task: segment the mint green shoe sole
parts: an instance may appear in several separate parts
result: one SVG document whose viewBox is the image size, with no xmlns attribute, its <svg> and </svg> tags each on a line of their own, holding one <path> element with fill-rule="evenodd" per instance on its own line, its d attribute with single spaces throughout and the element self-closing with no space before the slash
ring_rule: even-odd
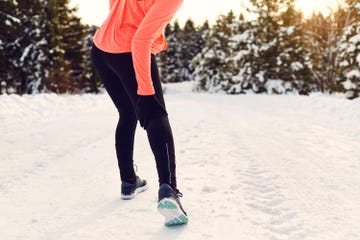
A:
<svg viewBox="0 0 360 240">
<path fill-rule="evenodd" d="M 158 210 L 165 218 L 165 226 L 172 226 L 185 224 L 188 222 L 188 218 L 181 210 L 176 201 L 170 198 L 165 198 L 158 203 Z"/>
</svg>

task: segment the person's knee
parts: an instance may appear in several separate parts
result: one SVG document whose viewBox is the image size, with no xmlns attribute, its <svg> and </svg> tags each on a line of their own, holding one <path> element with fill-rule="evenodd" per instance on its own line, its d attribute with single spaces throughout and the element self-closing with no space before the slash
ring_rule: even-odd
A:
<svg viewBox="0 0 360 240">
<path fill-rule="evenodd" d="M 137 123 L 137 119 L 136 114 L 132 111 L 127 111 L 129 112 L 123 111 L 120 113 L 119 114 L 119 125 L 126 125 L 128 127 L 135 127 Z"/>
<path fill-rule="evenodd" d="M 160 103 L 155 95 L 150 95 L 152 96 L 139 96 L 138 99 L 136 107 L 136 114 L 141 126 L 145 129 L 147 129 L 147 127 L 152 120 L 156 119 L 160 119 L 168 116 L 168 114 L 164 106 Z"/>
</svg>

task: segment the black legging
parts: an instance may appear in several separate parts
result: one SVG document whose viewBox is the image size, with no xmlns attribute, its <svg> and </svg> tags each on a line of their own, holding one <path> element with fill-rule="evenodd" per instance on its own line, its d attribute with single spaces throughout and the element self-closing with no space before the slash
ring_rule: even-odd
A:
<svg viewBox="0 0 360 240">
<path fill-rule="evenodd" d="M 137 121 L 136 111 L 138 98 L 137 91 L 137 84 L 134 71 L 131 53 L 120 53 L 116 54 L 104 52 L 93 45 L 92 50 L 92 60 L 98 74 L 120 115 L 115 135 L 115 144 L 121 180 L 126 181 L 135 177 L 133 162 L 133 158 L 134 138 Z M 156 161 L 156 165 L 160 184 L 167 183 L 176 188 L 176 173 L 175 154 L 173 137 L 167 114 L 164 116 L 150 120 L 146 128 L 148 139 Z M 151 55 L 151 72 L 153 84 L 156 94 L 157 99 L 165 108 L 165 104 L 155 56 Z"/>
</svg>

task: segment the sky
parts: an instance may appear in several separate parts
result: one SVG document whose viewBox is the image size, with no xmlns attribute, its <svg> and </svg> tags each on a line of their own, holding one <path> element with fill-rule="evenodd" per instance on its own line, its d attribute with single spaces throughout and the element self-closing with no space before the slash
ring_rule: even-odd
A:
<svg viewBox="0 0 360 240">
<path fill-rule="evenodd" d="M 178 19 L 180 24 L 183 24 L 186 20 L 190 18 L 195 21 L 196 24 L 202 24 L 207 18 L 211 24 L 215 21 L 218 15 L 227 13 L 232 9 L 236 15 L 243 11 L 242 5 L 246 4 L 247 0 L 184 0 L 184 3 L 174 18 L 174 19 Z M 77 6 L 78 8 L 78 14 L 82 19 L 83 22 L 88 24 L 101 25 L 108 13 L 108 4 L 109 0 L 70 0 L 70 7 Z M 309 16 L 313 11 L 317 12 L 320 11 L 326 14 L 332 8 L 336 8 L 338 2 L 342 2 L 342 0 L 296 0 L 296 7 L 304 12 L 305 16 Z"/>
</svg>

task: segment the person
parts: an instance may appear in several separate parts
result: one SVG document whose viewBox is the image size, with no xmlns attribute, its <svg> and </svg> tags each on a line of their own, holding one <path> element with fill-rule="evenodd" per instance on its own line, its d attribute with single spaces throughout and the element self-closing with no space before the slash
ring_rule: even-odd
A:
<svg viewBox="0 0 360 240">
<path fill-rule="evenodd" d="M 173 136 L 167 113 L 158 71 L 155 55 L 168 47 L 164 34 L 164 30 L 182 4 L 182 0 L 110 0 L 110 11 L 107 18 L 93 36 L 93 43 L 91 54 L 93 64 L 98 75 L 119 113 L 119 118 L 115 133 L 115 146 L 121 181 L 121 198 L 126 200 L 134 198 L 136 194 L 147 190 L 147 182 L 136 175 L 134 170 L 133 155 L 135 128 L 138 120 L 141 127 L 146 130 L 149 143 L 155 159 L 159 182 L 158 201 L 158 210 L 165 218 L 165 225 L 170 226 L 188 223 L 188 217 L 181 204 L 179 198 L 183 196 L 177 188 L 175 153 Z"/>
</svg>

